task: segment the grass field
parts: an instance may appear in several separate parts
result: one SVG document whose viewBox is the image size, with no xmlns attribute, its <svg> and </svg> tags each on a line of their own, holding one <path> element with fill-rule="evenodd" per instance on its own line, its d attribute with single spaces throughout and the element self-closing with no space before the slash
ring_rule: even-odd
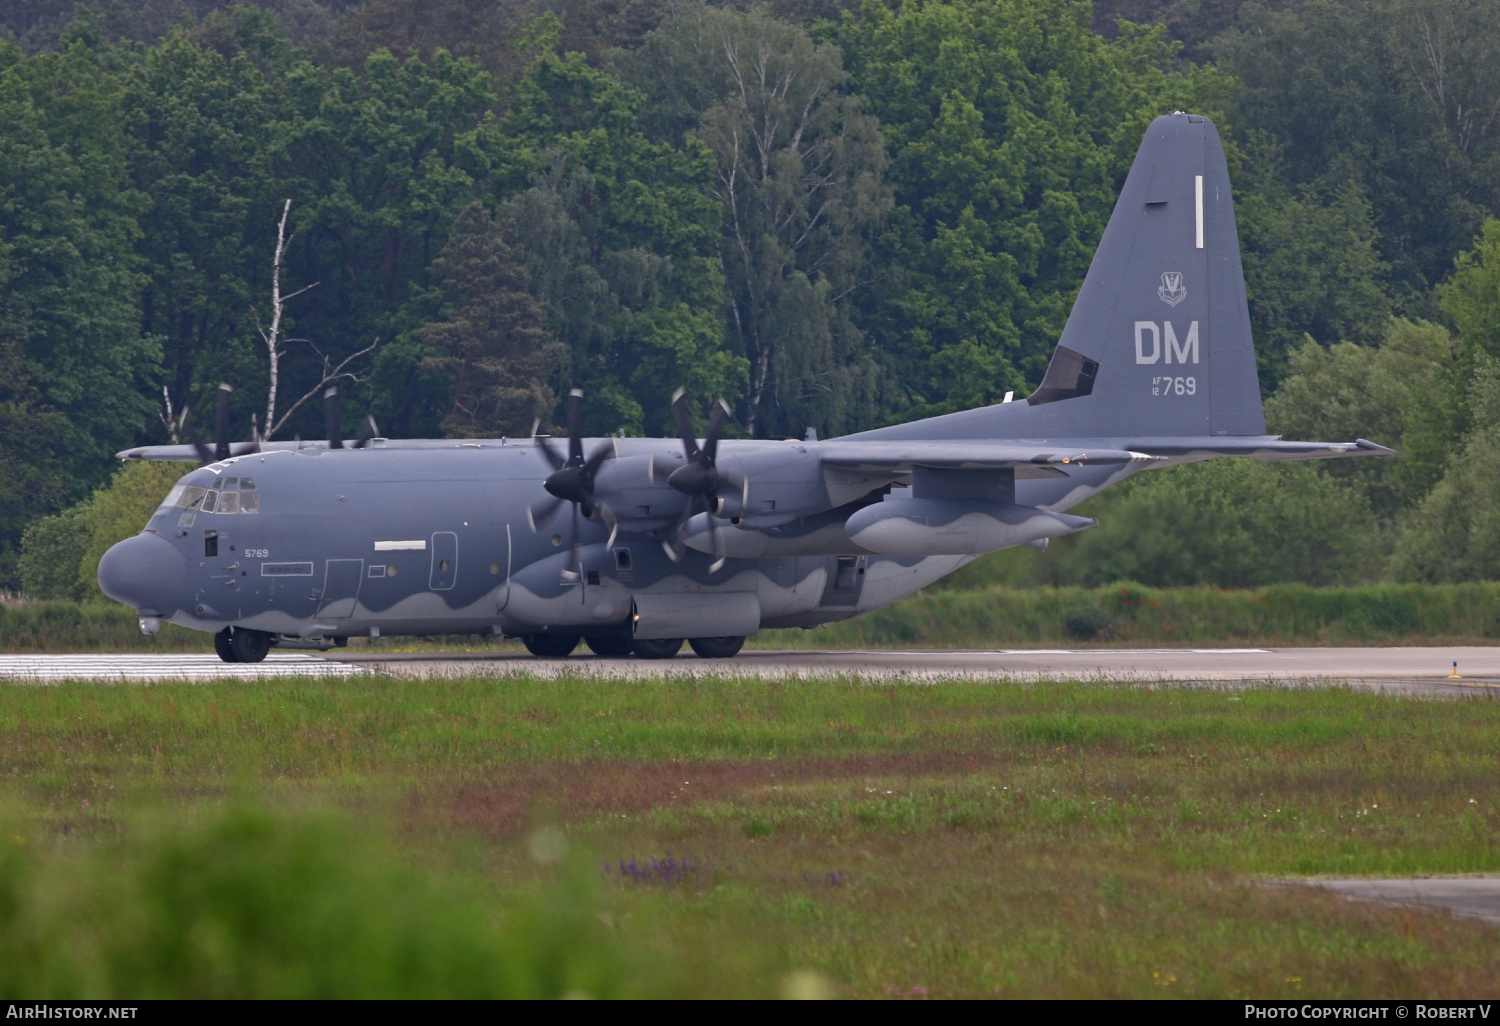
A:
<svg viewBox="0 0 1500 1026">
<path fill-rule="evenodd" d="M 9 803 L 0 816 L 0 989 L 9 994 L 689 995 L 1363 997 L 1496 995 L 1494 927 L 1437 913 L 1366 906 L 1272 881 L 1313 874 L 1500 873 L 1500 702 L 1407 700 L 1338 690 L 1187 691 L 1076 684 L 875 685 L 856 681 L 475 679 L 419 683 L 377 676 L 340 680 L 145 686 L 0 686 L 0 774 Z"/>
</svg>

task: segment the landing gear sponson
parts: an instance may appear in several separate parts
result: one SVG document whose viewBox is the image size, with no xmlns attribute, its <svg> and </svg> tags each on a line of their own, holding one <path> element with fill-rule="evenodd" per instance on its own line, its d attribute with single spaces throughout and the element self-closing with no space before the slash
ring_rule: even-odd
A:
<svg viewBox="0 0 1500 1026">
<path fill-rule="evenodd" d="M 746 639 L 742 636 L 686 639 L 631 639 L 623 635 L 591 635 L 581 638 L 576 635 L 533 634 L 521 636 L 522 643 L 531 654 L 541 658 L 564 658 L 572 654 L 581 640 L 597 655 L 612 658 L 625 657 L 631 655 L 644 659 L 669 659 L 675 657 L 686 642 L 699 657 L 708 659 L 729 658 L 740 652 Z"/>
</svg>

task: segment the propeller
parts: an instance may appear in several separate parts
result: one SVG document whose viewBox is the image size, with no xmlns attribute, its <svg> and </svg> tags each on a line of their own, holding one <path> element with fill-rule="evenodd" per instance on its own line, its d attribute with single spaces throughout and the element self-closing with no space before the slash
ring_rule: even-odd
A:
<svg viewBox="0 0 1500 1026">
<path fill-rule="evenodd" d="M 725 564 L 727 553 L 716 517 L 725 507 L 719 492 L 727 487 L 741 493 L 741 509 L 748 505 L 748 479 L 737 471 L 717 467 L 717 450 L 723 426 L 732 411 L 721 398 L 711 408 L 708 430 L 701 448 L 696 440 L 683 389 L 679 388 L 673 395 L 672 402 L 687 463 L 672 471 L 666 482 L 692 500 L 662 546 L 673 562 L 680 560 L 686 548 L 681 532 L 687 521 L 698 512 L 709 514 L 715 557 L 709 572 L 715 572 Z"/>
<path fill-rule="evenodd" d="M 259 451 L 259 441 L 253 441 L 238 447 L 232 446 L 229 439 L 230 425 L 229 401 L 233 388 L 226 383 L 221 383 L 217 388 L 214 446 L 210 448 L 194 431 L 188 429 L 187 434 L 202 465 L 224 460 L 234 456 Z M 187 421 L 188 411 L 184 409 L 183 422 Z"/>
<path fill-rule="evenodd" d="M 570 580 L 578 578 L 577 568 L 581 566 L 580 518 L 601 520 L 611 526 L 607 546 L 612 546 L 618 531 L 618 520 L 607 506 L 594 498 L 595 480 L 600 465 L 613 454 L 613 446 L 605 442 L 585 457 L 581 432 L 582 390 L 575 388 L 569 394 L 568 419 L 568 444 L 566 456 L 554 450 L 549 439 L 536 434 L 538 423 L 533 426 L 533 440 L 554 471 L 543 481 L 543 487 L 553 498 L 539 507 L 527 509 L 528 521 L 534 533 L 538 531 L 537 522 L 551 516 L 564 501 L 572 504 L 571 540 L 572 562 L 564 577 Z"/>
<path fill-rule="evenodd" d="M 345 445 L 342 435 L 341 398 L 339 387 L 335 384 L 328 387 L 323 394 L 324 406 L 325 428 L 329 449 L 344 449 Z M 372 416 L 367 416 L 365 422 L 349 447 L 362 450 L 378 433 L 378 427 Z"/>
</svg>

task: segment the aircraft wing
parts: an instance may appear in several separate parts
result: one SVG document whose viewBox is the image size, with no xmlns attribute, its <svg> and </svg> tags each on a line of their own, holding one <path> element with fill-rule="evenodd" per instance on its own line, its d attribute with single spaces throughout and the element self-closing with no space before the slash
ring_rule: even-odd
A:
<svg viewBox="0 0 1500 1026">
<path fill-rule="evenodd" d="M 969 441 L 941 442 L 841 442 L 833 441 L 819 447 L 821 462 L 827 467 L 862 473 L 903 473 L 915 468 L 962 470 L 1015 470 L 1017 478 L 1064 476 L 1068 466 L 1117 465 L 1138 462 L 1154 462 L 1164 457 L 1147 453 L 1122 449 L 1094 448 L 1042 443 L 996 443 Z"/>
<path fill-rule="evenodd" d="M 1128 439 L 1122 448 L 1097 447 L 1090 443 L 1047 442 L 923 441 L 874 441 L 828 442 L 819 448 L 820 459 L 826 467 L 867 474 L 905 473 L 914 468 L 965 470 L 1015 469 L 1017 478 L 1063 476 L 1069 467 L 1139 463 L 1182 463 L 1219 456 L 1237 456 L 1269 461 L 1280 461 L 1396 455 L 1396 451 L 1363 438 L 1347 443 L 1287 441 L 1271 436 L 1240 437 L 1198 436 Z"/>
<path fill-rule="evenodd" d="M 1240 456 L 1266 461 L 1291 461 L 1368 456 L 1398 456 L 1397 451 L 1364 438 L 1344 443 L 1282 440 L 1278 437 L 1217 437 L 1192 437 L 1141 439 L 1138 444 L 1144 452 L 1179 463 L 1221 456 Z"/>
</svg>

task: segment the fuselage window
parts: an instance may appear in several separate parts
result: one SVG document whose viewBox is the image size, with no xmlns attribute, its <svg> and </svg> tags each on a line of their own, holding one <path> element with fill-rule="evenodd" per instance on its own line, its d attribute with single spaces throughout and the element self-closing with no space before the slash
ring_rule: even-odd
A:
<svg viewBox="0 0 1500 1026">
<path fill-rule="evenodd" d="M 240 504 L 240 493 L 236 491 L 226 490 L 220 493 L 219 503 L 217 512 L 224 514 L 238 513 Z"/>
<path fill-rule="evenodd" d="M 240 479 L 240 493 L 239 504 L 241 513 L 259 513 L 258 493 L 255 483 L 252 478 L 244 477 Z"/>
</svg>

